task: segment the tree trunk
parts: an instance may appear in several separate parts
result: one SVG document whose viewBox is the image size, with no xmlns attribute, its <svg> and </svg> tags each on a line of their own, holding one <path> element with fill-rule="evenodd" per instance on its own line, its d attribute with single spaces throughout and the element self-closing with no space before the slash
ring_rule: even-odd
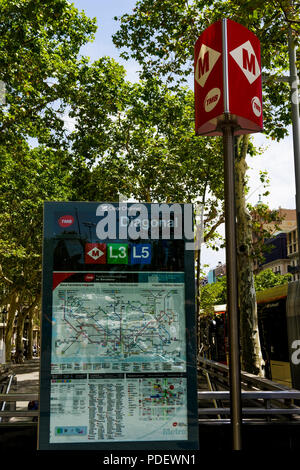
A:
<svg viewBox="0 0 300 470">
<path fill-rule="evenodd" d="M 10 362 L 11 360 L 12 340 L 14 323 L 15 315 L 18 305 L 19 299 L 19 295 L 15 290 L 11 295 L 9 304 L 8 315 L 5 334 L 5 340 L 6 358 L 6 362 Z"/>
<path fill-rule="evenodd" d="M 28 328 L 28 344 L 27 355 L 27 359 L 32 359 L 33 357 L 33 320 L 34 314 L 38 305 L 39 305 L 41 295 L 39 294 L 33 303 L 30 307 L 28 315 L 29 319 Z"/>
<path fill-rule="evenodd" d="M 17 363 L 19 363 L 23 362 L 24 354 L 24 346 L 23 339 L 24 329 L 24 325 L 28 310 L 27 308 L 23 308 L 22 311 L 19 311 L 17 317 L 16 341 L 16 350 L 15 359 Z"/>
<path fill-rule="evenodd" d="M 35 308 L 39 300 L 39 296 L 34 299 L 32 303 L 28 307 L 21 309 L 23 310 L 18 312 L 17 323 L 16 346 L 16 362 L 23 362 L 24 354 L 24 344 L 23 340 L 24 334 L 24 328 L 26 319 L 28 316 L 28 323 L 27 338 L 26 351 L 25 358 L 28 359 L 32 358 L 32 320 Z M 31 335 L 31 341 L 29 338 Z"/>
<path fill-rule="evenodd" d="M 249 137 L 250 136 L 246 135 L 238 140 L 236 155 L 236 205 L 237 227 L 237 245 L 239 297 L 240 321 L 241 351 L 241 355 L 242 369 L 250 373 L 263 376 L 263 371 L 262 367 L 263 363 L 260 344 L 257 313 L 256 294 L 254 284 L 252 253 L 252 232 L 251 217 L 246 207 L 245 190 L 246 184 L 245 177 L 247 168 L 246 159 Z"/>
<path fill-rule="evenodd" d="M 33 358 L 33 318 L 35 307 L 32 307 L 29 313 L 28 326 L 28 331 L 27 329 L 28 335 L 28 340 L 27 359 L 29 359 L 29 360 Z"/>
<path fill-rule="evenodd" d="M 200 337 L 200 298 L 201 282 L 200 284 L 201 278 L 201 245 L 203 238 L 204 231 L 203 222 L 204 209 L 206 188 L 202 200 L 201 207 L 199 213 L 196 213 L 195 222 L 195 234 L 196 234 L 194 242 L 195 244 L 195 260 L 197 261 L 196 282 L 196 307 L 197 329 L 197 356 L 200 355 L 201 344 Z M 201 216 L 198 224 L 197 216 Z"/>
<path fill-rule="evenodd" d="M 197 267 L 196 276 L 196 312 L 197 326 L 196 324 L 197 332 L 197 359 L 200 354 L 201 346 L 201 342 L 200 338 L 201 334 L 200 323 L 200 291 L 201 285 L 200 287 L 201 267 L 201 256 L 200 247 L 196 252 Z"/>
</svg>

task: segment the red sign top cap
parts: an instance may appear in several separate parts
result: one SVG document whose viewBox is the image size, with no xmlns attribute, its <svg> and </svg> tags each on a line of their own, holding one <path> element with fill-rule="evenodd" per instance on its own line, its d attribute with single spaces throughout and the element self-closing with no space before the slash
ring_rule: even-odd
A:
<svg viewBox="0 0 300 470">
<path fill-rule="evenodd" d="M 198 39 L 195 45 L 195 113 L 196 135 L 223 135 L 219 125 L 227 115 L 236 124 L 235 135 L 261 131 L 263 127 L 262 112 L 261 70 L 260 53 L 260 44 L 258 39 L 253 33 L 243 26 L 231 20 L 221 20 L 208 27 Z"/>
</svg>

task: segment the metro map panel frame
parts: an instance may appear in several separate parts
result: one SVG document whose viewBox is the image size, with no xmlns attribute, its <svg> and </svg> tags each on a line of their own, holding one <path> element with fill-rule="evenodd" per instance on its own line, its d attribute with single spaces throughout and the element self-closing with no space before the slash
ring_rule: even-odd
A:
<svg viewBox="0 0 300 470">
<path fill-rule="evenodd" d="M 41 367 L 39 449 L 94 450 L 109 449 L 114 450 L 147 449 L 164 449 L 185 450 L 198 448 L 197 389 L 195 355 L 196 347 L 195 324 L 194 291 L 194 252 L 185 250 L 185 240 L 98 240 L 94 232 L 96 222 L 94 214 L 98 203 L 45 203 L 44 218 L 43 306 Z M 52 299 L 53 273 L 63 276 L 63 272 L 76 276 L 91 276 L 84 282 L 93 282 L 99 276 L 107 276 L 111 272 L 115 283 L 117 275 L 123 272 L 127 276 L 146 276 L 153 271 L 153 276 L 164 272 L 166 277 L 179 272 L 184 273 L 185 295 L 186 361 L 188 419 L 188 440 L 113 441 L 74 443 L 49 443 L 50 417 L 50 381 L 55 375 L 51 369 L 51 345 L 53 329 L 52 323 L 53 297 Z M 110 263 L 87 263 L 85 247 L 87 243 L 93 244 L 101 251 L 109 246 L 116 245 L 123 246 L 127 244 L 126 263 L 115 263 L 112 257 Z M 69 219 L 72 223 L 67 228 L 59 225 L 58 221 L 67 214 L 71 214 Z M 168 371 L 158 371 L 158 376 L 167 377 Z M 133 253 L 139 256 L 144 255 L 144 259 L 134 259 Z M 63 374 L 56 374 L 58 381 Z M 71 434 L 75 431 L 71 428 L 67 431 Z M 149 263 L 149 251 L 152 257 Z M 68 371 L 63 371 L 66 378 Z M 95 257 L 100 253 L 94 252 Z M 122 374 L 122 370 L 115 373 Z M 132 374 L 139 374 L 131 370 Z"/>
</svg>

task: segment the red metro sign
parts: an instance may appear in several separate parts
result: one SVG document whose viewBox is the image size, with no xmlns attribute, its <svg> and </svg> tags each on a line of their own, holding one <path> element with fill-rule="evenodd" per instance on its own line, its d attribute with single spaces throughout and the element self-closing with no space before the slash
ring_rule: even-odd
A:
<svg viewBox="0 0 300 470">
<path fill-rule="evenodd" d="M 231 20 L 225 19 L 214 23 L 204 31 L 195 44 L 195 122 L 197 135 L 222 135 L 222 131 L 219 126 L 226 116 L 235 123 L 235 135 L 257 132 L 261 131 L 263 127 L 261 77 L 260 43 L 257 37 L 245 27 Z"/>
</svg>

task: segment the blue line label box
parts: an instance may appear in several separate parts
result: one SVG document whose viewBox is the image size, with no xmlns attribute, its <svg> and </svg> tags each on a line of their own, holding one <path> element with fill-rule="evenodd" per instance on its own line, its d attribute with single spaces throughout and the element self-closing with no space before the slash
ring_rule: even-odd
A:
<svg viewBox="0 0 300 470">
<path fill-rule="evenodd" d="M 151 248 L 151 244 L 133 244 L 131 247 L 131 264 L 151 264 L 151 259 L 152 253 Z"/>
</svg>

